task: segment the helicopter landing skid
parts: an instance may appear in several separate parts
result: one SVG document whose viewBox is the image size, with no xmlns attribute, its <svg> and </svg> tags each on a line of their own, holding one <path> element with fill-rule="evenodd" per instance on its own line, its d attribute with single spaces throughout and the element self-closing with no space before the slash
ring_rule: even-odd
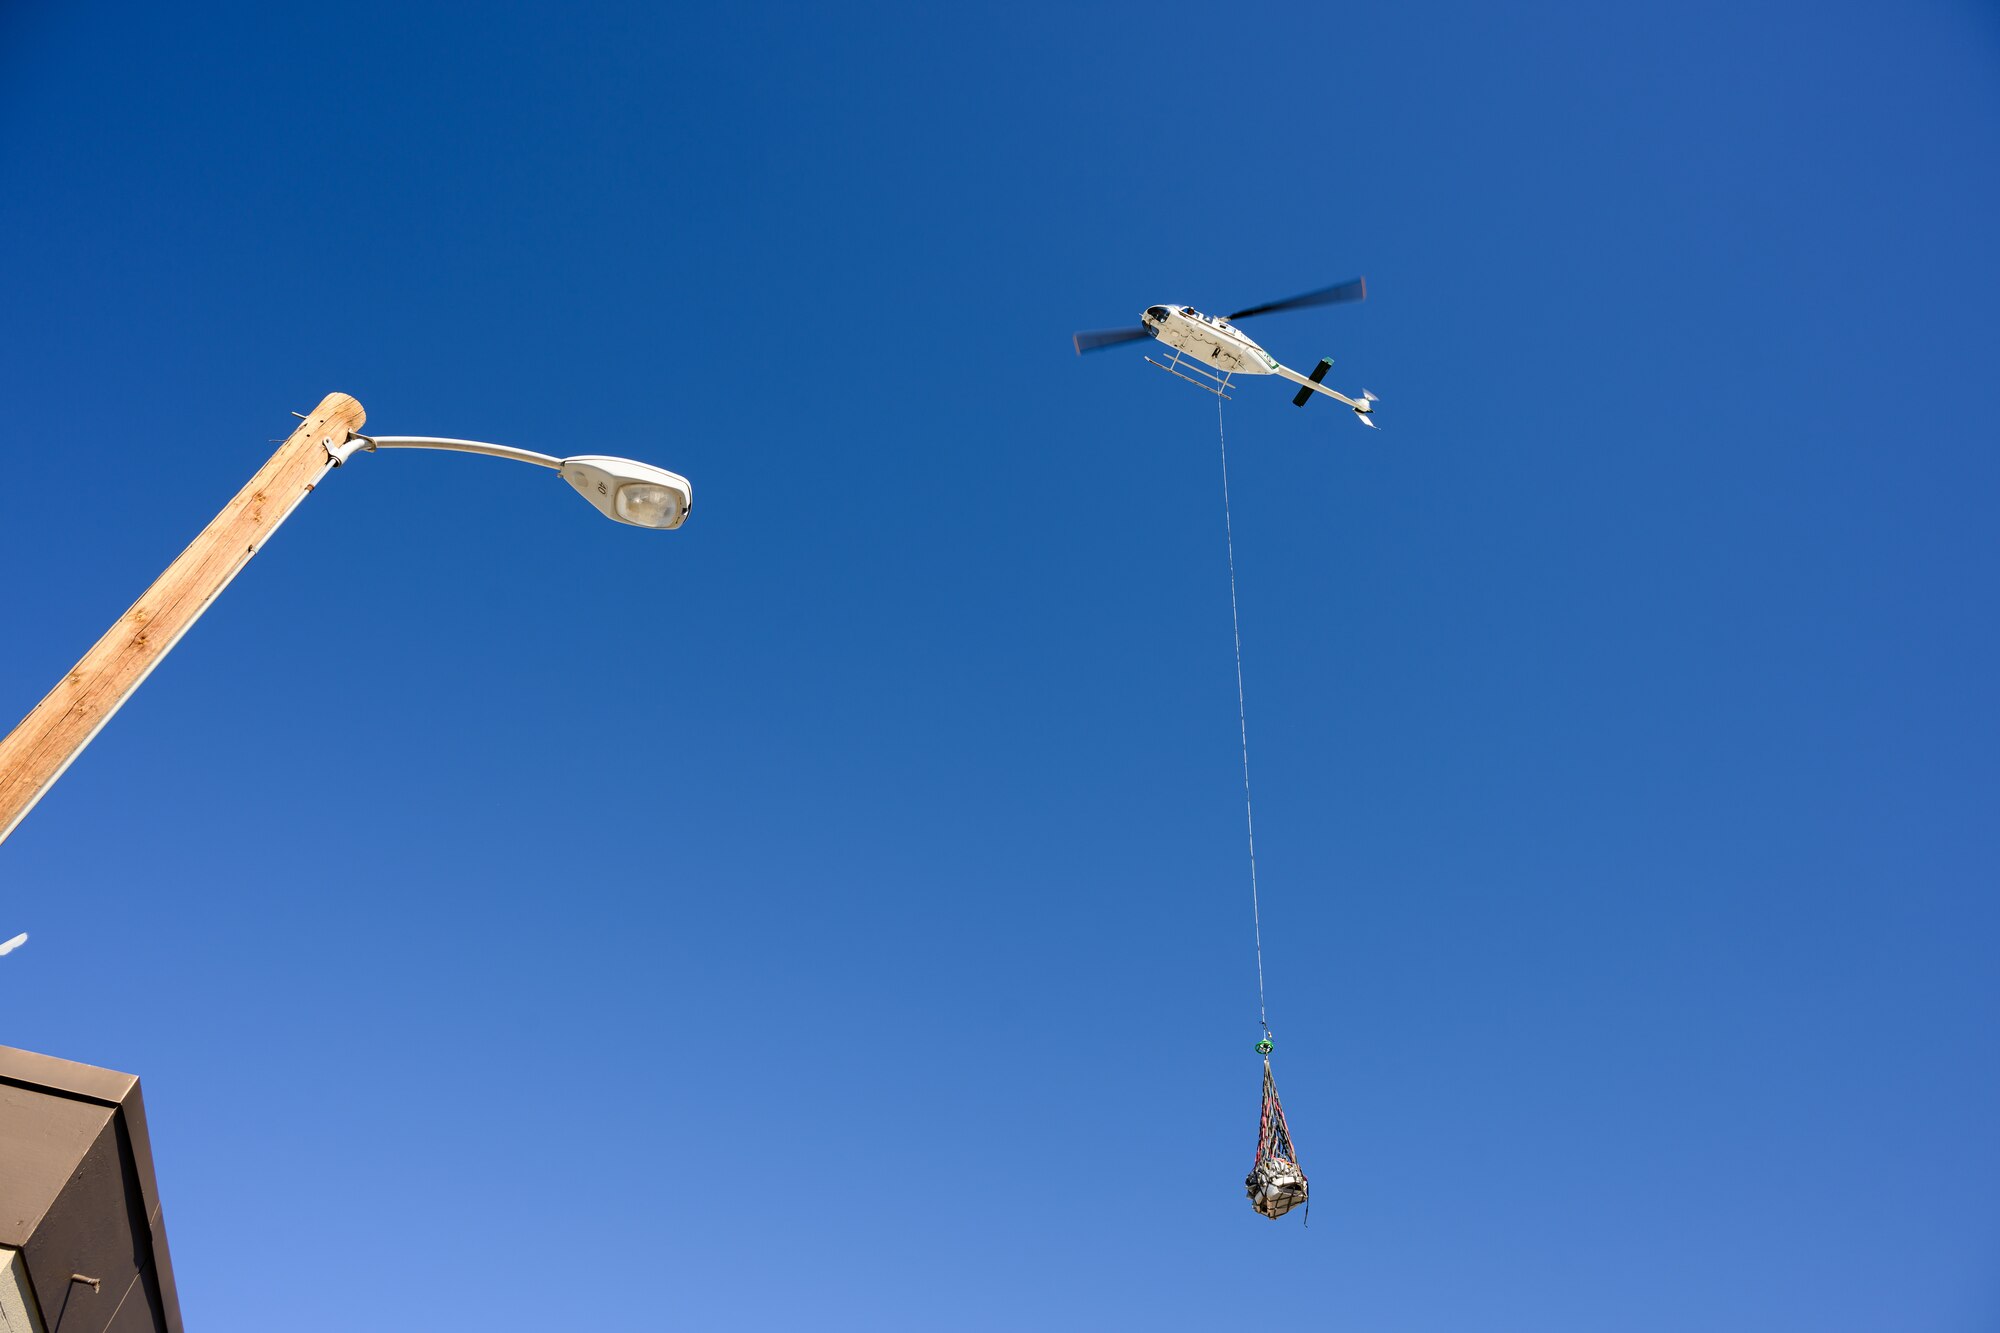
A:
<svg viewBox="0 0 2000 1333">
<path fill-rule="evenodd" d="M 1168 353 L 1166 361 L 1156 360 L 1149 354 L 1144 358 L 1147 362 L 1223 399 L 1232 397 L 1227 391 L 1231 386 L 1231 372 L 1218 375 L 1199 362 L 1186 356 L 1177 348 Z"/>
</svg>

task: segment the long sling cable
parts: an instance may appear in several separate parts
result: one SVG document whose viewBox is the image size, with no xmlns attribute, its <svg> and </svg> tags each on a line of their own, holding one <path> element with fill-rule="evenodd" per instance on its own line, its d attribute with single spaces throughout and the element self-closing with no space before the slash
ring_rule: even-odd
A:
<svg viewBox="0 0 2000 1333">
<path fill-rule="evenodd" d="M 1259 1021 L 1267 1043 L 1270 1037 L 1261 951 L 1261 925 L 1254 842 L 1254 815 L 1252 805 L 1239 613 L 1233 552 L 1233 527 L 1230 512 L 1226 449 L 1221 400 L 1218 396 L 1218 429 L 1232 621 L 1239 708 L 1239 723 L 1245 796 L 1247 838 L 1259 1004 Z"/>
<path fill-rule="evenodd" d="M 1239 611 L 1233 553 L 1233 531 L 1228 488 L 1226 443 L 1221 404 L 1218 398 L 1218 439 L 1220 456 L 1239 712 L 1239 728 L 1245 796 L 1246 835 L 1253 909 L 1253 933 L 1258 981 L 1259 1021 L 1264 1035 L 1255 1048 L 1263 1056 L 1264 1078 L 1257 1161 L 1245 1183 L 1256 1210 L 1275 1220 L 1302 1202 L 1309 1225 L 1310 1202 L 1306 1177 L 1297 1163 L 1297 1155 L 1272 1076 L 1270 1056 L 1273 1047 L 1267 1009 L 1261 947 L 1261 914 L 1257 882 L 1245 698 L 1243 678 Z"/>
</svg>

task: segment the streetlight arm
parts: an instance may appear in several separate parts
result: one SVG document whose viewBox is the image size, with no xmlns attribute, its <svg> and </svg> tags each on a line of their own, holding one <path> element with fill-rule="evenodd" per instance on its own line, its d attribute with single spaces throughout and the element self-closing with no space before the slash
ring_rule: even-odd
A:
<svg viewBox="0 0 2000 1333">
<path fill-rule="evenodd" d="M 561 458 L 522 449 L 480 441 L 443 437 L 401 436 L 365 436 L 357 433 L 328 449 L 331 465 L 340 467 L 357 452 L 385 449 L 423 449 L 482 454 L 531 464 L 557 471 L 568 483 L 605 516 L 621 523 L 657 530 L 678 528 L 691 508 L 691 487 L 685 477 L 636 460 L 606 455 L 583 455 Z"/>
<path fill-rule="evenodd" d="M 560 471 L 563 459 L 523 449 L 477 441 L 436 437 L 386 436 L 363 437 L 357 435 L 348 445 L 365 449 L 428 449 L 482 454 L 524 462 Z M 344 451 L 335 450 L 335 456 L 343 460 L 353 450 L 349 449 Z"/>
</svg>

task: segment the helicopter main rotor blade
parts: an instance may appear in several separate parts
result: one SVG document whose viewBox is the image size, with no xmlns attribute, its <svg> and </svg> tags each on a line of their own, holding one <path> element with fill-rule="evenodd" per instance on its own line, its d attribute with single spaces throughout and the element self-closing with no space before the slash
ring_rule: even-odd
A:
<svg viewBox="0 0 2000 1333">
<path fill-rule="evenodd" d="M 1151 337 L 1149 330 L 1142 325 L 1132 328 L 1078 332 L 1073 336 L 1077 354 Z"/>
<path fill-rule="evenodd" d="M 1260 305 L 1226 316 L 1232 322 L 1258 315 L 1299 308 L 1363 300 L 1366 295 L 1366 278 L 1358 278 L 1349 282 L 1303 294 L 1290 298 Z"/>
</svg>

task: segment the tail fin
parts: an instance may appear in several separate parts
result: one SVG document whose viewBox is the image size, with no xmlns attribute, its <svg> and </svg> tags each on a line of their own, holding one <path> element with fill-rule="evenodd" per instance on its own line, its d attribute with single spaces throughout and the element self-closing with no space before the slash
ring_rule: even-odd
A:
<svg viewBox="0 0 2000 1333">
<path fill-rule="evenodd" d="M 1332 358 L 1323 358 L 1309 377 L 1312 383 L 1320 383 L 1333 364 Z M 1295 406 L 1303 408 L 1314 395 L 1310 388 L 1301 387 L 1293 401 Z"/>
</svg>

